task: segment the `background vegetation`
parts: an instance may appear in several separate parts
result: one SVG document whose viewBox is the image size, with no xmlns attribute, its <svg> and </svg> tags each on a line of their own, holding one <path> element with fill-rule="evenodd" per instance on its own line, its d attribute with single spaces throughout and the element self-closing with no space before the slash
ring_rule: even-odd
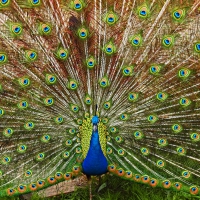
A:
<svg viewBox="0 0 200 200">
<path fill-rule="evenodd" d="M 200 196 L 194 196 L 184 192 L 178 192 L 170 190 L 159 188 L 153 188 L 147 185 L 142 184 L 133 182 L 127 181 L 115 176 L 107 175 L 100 179 L 93 177 L 92 184 L 92 188 L 93 200 L 195 200 L 200 199 Z M 59 196 L 48 198 L 41 198 L 37 193 L 33 193 L 31 200 L 43 200 L 47 199 L 54 200 L 89 200 L 89 187 L 85 187 L 81 188 L 77 188 L 73 193 L 63 194 Z M 19 200 L 23 198 L 16 197 L 12 198 L 9 198 L 3 198 L 3 200 L 11 199 L 15 200 Z"/>
</svg>

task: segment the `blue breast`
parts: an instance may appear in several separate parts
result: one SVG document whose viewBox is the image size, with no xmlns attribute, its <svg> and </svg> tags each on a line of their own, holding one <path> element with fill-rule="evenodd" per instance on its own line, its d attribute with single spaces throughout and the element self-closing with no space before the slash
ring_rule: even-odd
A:
<svg viewBox="0 0 200 200">
<path fill-rule="evenodd" d="M 90 143 L 90 147 L 87 155 L 82 164 L 83 172 L 84 174 L 89 175 L 99 175 L 103 174 L 107 172 L 107 168 L 108 164 L 107 160 L 103 153 L 100 145 L 99 138 L 98 130 L 93 130 L 93 131 Z"/>
</svg>

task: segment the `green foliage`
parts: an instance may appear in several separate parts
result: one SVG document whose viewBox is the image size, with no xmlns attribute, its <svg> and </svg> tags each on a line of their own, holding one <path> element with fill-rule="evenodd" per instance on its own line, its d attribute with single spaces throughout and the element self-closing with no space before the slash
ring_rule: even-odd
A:
<svg viewBox="0 0 200 200">
<path fill-rule="evenodd" d="M 200 196 L 193 196 L 187 193 L 183 192 L 179 192 L 158 188 L 153 188 L 147 185 L 142 184 L 121 179 L 122 178 L 110 175 L 106 175 L 101 178 L 95 177 L 92 178 L 92 190 L 93 200 L 153 200 L 195 200 L 200 199 Z M 78 189 L 71 193 L 66 194 L 62 194 L 58 196 L 54 197 L 42 198 L 36 192 L 32 194 L 31 200 L 47 200 L 45 199 L 52 200 L 89 200 L 89 187 L 79 187 Z M 20 200 L 19 196 L 14 198 L 8 197 L 9 198 L 4 197 L 3 199 L 0 198 L 0 200 L 10 200 L 11 199 L 16 200 Z"/>
</svg>

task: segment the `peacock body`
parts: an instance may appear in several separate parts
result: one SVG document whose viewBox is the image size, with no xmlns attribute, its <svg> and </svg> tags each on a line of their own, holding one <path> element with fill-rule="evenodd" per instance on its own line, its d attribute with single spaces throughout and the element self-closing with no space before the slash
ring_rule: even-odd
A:
<svg viewBox="0 0 200 200">
<path fill-rule="evenodd" d="M 14 196 L 42 189 L 62 181 L 71 179 L 83 173 L 88 176 L 104 174 L 108 172 L 125 179 L 168 189 L 182 190 L 195 195 L 199 193 L 200 181 L 199 165 L 200 161 L 200 57 L 200 30 L 199 26 L 200 16 L 200 1 L 188 0 L 173 1 L 169 0 L 158 1 L 130 0 L 96 0 L 92 1 L 76 0 L 0 0 L 0 7 L 0 185 L 0 196 Z"/>
</svg>

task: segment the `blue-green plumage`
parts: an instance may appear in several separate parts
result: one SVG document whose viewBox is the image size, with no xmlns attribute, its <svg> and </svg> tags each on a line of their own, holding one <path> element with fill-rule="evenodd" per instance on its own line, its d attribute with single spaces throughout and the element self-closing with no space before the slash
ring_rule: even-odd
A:
<svg viewBox="0 0 200 200">
<path fill-rule="evenodd" d="M 97 125 L 98 121 L 99 121 L 97 116 L 94 116 L 92 119 L 93 127 L 93 131 L 90 143 L 90 147 L 87 155 L 82 164 L 83 172 L 88 175 L 99 175 L 103 174 L 107 172 L 107 168 L 108 164 L 107 160 L 102 151 L 100 144 L 98 130 Z"/>
</svg>

